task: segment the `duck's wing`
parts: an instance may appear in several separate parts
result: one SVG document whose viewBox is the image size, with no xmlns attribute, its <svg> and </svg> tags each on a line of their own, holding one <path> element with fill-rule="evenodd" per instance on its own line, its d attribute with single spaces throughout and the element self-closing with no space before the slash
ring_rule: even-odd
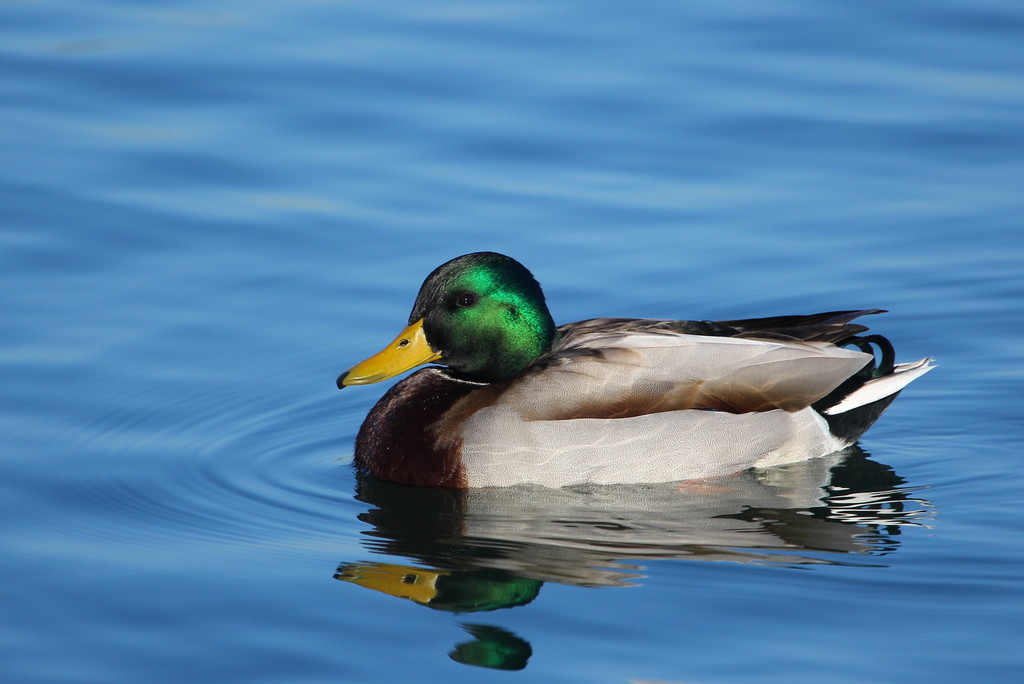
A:
<svg viewBox="0 0 1024 684">
<path fill-rule="evenodd" d="M 757 339 L 774 339 L 796 341 L 838 342 L 867 331 L 868 326 L 850 322 L 862 316 L 883 313 L 882 309 L 866 309 L 827 312 L 807 315 L 792 315 L 721 321 L 699 321 L 623 318 L 596 318 L 565 324 L 557 329 L 562 346 L 572 344 L 577 337 L 599 333 L 636 333 L 669 334 L 677 333 L 721 337 L 737 337 Z"/>
<path fill-rule="evenodd" d="M 826 341 L 785 339 L 755 339 L 740 333 L 683 332 L 679 330 L 712 330 L 714 323 L 677 321 L 640 321 L 633 319 L 597 319 L 562 328 L 563 334 L 555 349 L 505 389 L 500 402 L 513 404 L 526 420 L 559 420 L 579 418 L 622 418 L 683 409 L 709 409 L 740 413 L 780 409 L 797 412 L 822 398 L 871 361 L 871 355 L 838 347 Z"/>
<path fill-rule="evenodd" d="M 724 329 L 732 329 L 736 331 L 732 336 L 762 339 L 781 339 L 838 343 L 868 330 L 868 326 L 850 322 L 861 316 L 885 313 L 882 309 L 859 310 L 836 311 L 806 315 L 793 315 L 715 322 Z"/>
</svg>

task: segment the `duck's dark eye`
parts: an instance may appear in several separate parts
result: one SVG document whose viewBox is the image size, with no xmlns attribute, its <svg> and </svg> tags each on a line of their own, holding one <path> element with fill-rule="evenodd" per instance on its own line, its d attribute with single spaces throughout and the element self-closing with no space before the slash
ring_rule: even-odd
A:
<svg viewBox="0 0 1024 684">
<path fill-rule="evenodd" d="M 456 306 L 462 308 L 468 308 L 472 306 L 477 302 L 478 298 L 474 293 L 469 292 L 465 292 L 457 295 L 455 302 Z"/>
</svg>

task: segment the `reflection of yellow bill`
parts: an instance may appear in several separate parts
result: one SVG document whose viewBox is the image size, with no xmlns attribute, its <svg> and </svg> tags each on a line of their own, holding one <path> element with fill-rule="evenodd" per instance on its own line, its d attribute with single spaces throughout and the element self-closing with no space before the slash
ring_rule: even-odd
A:
<svg viewBox="0 0 1024 684">
<path fill-rule="evenodd" d="M 399 598 L 403 598 L 423 604 L 427 604 L 437 596 L 438 590 L 436 585 L 439 577 L 450 574 L 446 572 L 393 564 L 373 563 L 348 563 L 340 566 L 334 578 L 349 582 Z"/>
<path fill-rule="evenodd" d="M 338 378 L 338 387 L 375 383 L 392 377 L 417 366 L 439 360 L 442 355 L 432 349 L 426 339 L 423 329 L 423 319 L 406 327 L 393 341 L 381 351 L 358 364 Z"/>
</svg>

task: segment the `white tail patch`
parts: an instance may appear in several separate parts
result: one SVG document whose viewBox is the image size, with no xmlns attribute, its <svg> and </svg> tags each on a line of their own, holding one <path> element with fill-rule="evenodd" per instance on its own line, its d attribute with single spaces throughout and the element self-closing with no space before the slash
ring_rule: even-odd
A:
<svg viewBox="0 0 1024 684">
<path fill-rule="evenodd" d="M 918 361 L 899 364 L 895 366 L 892 374 L 869 381 L 846 397 L 841 402 L 823 411 L 828 415 L 834 415 L 843 413 L 874 402 L 899 392 L 911 382 L 935 367 L 932 358 L 925 358 Z"/>
</svg>

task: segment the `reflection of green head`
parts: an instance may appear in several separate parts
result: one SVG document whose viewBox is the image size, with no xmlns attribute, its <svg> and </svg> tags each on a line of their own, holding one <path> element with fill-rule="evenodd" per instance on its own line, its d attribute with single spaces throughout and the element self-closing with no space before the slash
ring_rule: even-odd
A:
<svg viewBox="0 0 1024 684">
<path fill-rule="evenodd" d="M 411 600 L 437 610 L 459 613 L 487 611 L 524 605 L 532 601 L 538 594 L 543 583 L 538 580 L 484 571 L 447 571 L 371 562 L 367 563 L 342 563 L 337 569 L 335 578 L 397 597 Z"/>
<path fill-rule="evenodd" d="M 457 571 L 438 579 L 438 594 L 429 604 L 431 608 L 459 613 L 488 611 L 525 605 L 535 599 L 543 583 L 539 580 L 479 571 Z"/>
<path fill-rule="evenodd" d="M 497 627 L 462 623 L 463 628 L 475 639 L 458 645 L 448 654 L 452 659 L 460 663 L 493 669 L 510 670 L 523 670 L 533 652 L 529 643 L 509 631 Z"/>
</svg>

